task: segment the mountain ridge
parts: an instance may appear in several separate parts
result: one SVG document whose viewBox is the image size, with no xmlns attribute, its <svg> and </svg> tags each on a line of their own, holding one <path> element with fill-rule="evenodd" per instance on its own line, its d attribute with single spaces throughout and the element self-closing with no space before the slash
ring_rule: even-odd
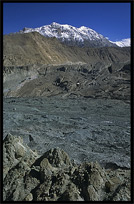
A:
<svg viewBox="0 0 134 204">
<path fill-rule="evenodd" d="M 45 64 L 58 64 L 72 62 L 78 62 L 91 63 L 93 64 L 97 62 L 95 61 L 104 61 L 105 63 L 109 63 L 121 61 L 127 61 L 129 56 L 130 49 L 126 47 L 123 48 L 117 47 L 92 48 L 73 46 L 69 46 L 60 42 L 58 39 L 54 38 L 47 38 L 41 35 L 41 34 L 37 32 L 33 32 L 31 33 L 18 34 L 10 35 L 5 35 L 3 39 L 3 62 L 4 66 L 19 66 L 31 64 L 38 64 L 36 63 Z"/>
<path fill-rule="evenodd" d="M 77 45 L 81 47 L 85 47 L 83 46 L 90 47 L 114 47 L 118 46 L 117 44 L 113 42 L 108 40 L 107 38 L 102 35 L 98 33 L 94 30 L 90 28 L 83 26 L 79 27 L 79 28 L 66 24 L 61 24 L 54 22 L 49 25 L 42 26 L 37 28 L 25 28 L 18 33 L 21 33 L 38 32 L 42 35 L 49 38 L 54 37 L 55 37 L 62 42 L 63 42 L 69 45 Z"/>
</svg>

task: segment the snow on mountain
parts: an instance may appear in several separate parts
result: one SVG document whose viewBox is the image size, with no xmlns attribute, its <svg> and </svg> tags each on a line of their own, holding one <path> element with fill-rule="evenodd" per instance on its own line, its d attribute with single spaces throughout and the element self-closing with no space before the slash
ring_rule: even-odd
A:
<svg viewBox="0 0 134 204">
<path fill-rule="evenodd" d="M 117 46 L 122 47 L 129 47 L 131 45 L 130 38 L 126 38 L 128 39 L 122 39 L 124 40 L 114 42 L 110 41 L 111 42 L 116 44 Z"/>
<path fill-rule="evenodd" d="M 32 32 L 36 31 L 43 35 L 47 37 L 55 37 L 63 40 L 64 42 L 64 39 L 68 39 L 72 38 L 76 40 L 76 39 L 80 41 L 84 41 L 84 37 L 86 39 L 95 40 L 95 37 L 100 38 L 102 38 L 102 35 L 100 35 L 91 29 L 83 26 L 79 28 L 74 27 L 69 25 L 61 25 L 57 23 L 54 22 L 50 25 L 48 25 L 33 29 L 34 28 L 24 28 L 23 31 L 25 33 Z"/>
<path fill-rule="evenodd" d="M 55 37 L 61 41 L 66 43 L 69 45 L 87 46 L 100 47 L 109 47 L 120 46 L 120 44 L 118 45 L 117 43 L 113 42 L 111 42 L 106 38 L 104 36 L 89 28 L 84 26 L 82 26 L 79 28 L 69 25 L 66 24 L 62 25 L 55 22 L 51 23 L 53 24 L 43 26 L 38 28 L 24 28 L 20 33 L 38 32 L 42 35 L 46 37 Z"/>
</svg>

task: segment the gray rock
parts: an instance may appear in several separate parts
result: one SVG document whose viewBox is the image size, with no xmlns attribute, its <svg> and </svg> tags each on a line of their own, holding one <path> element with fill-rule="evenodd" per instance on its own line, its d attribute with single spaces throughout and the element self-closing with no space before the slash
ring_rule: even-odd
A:
<svg viewBox="0 0 134 204">
<path fill-rule="evenodd" d="M 27 201 L 32 201 L 33 200 L 33 196 L 30 192 L 25 198 L 24 200 Z"/>
<path fill-rule="evenodd" d="M 72 164 L 68 155 L 63 150 L 59 148 L 55 148 L 48 151 L 41 156 L 40 157 L 27 146 L 28 145 L 23 144 L 23 140 L 19 137 L 12 136 L 11 134 L 8 134 L 4 141 L 3 145 L 4 155 L 4 168 L 3 195 L 4 201 L 130 201 L 130 170 L 123 170 L 119 169 L 113 170 L 109 169 L 105 169 L 100 166 L 98 162 L 86 162 L 79 165 L 74 163 Z"/>
<path fill-rule="evenodd" d="M 25 177 L 31 170 L 30 168 L 32 164 L 39 156 L 35 153 L 26 145 L 24 147 L 22 138 L 13 136 L 10 134 L 8 134 L 4 140 L 3 145 L 4 149 L 3 166 L 3 186 L 4 184 L 3 192 L 3 196 L 4 200 L 7 200 L 20 201 L 24 199 L 27 193 L 28 189 L 26 188 L 25 187 L 25 183 L 24 179 Z"/>
<path fill-rule="evenodd" d="M 67 185 L 67 189 L 65 191 L 58 200 L 69 201 L 84 201 L 84 200 L 80 195 L 80 191 L 79 190 L 74 183 L 70 182 L 72 183 L 70 183 Z"/>
<path fill-rule="evenodd" d="M 48 159 L 48 160 L 52 166 L 59 167 L 63 167 L 71 165 L 71 162 L 69 157 L 66 152 L 65 153 L 62 149 L 58 148 L 54 148 L 46 152 L 43 156 Z"/>
<path fill-rule="evenodd" d="M 93 201 L 99 201 L 99 196 L 94 187 L 92 186 L 94 185 L 89 185 L 87 188 L 87 192 L 88 200 Z"/>
</svg>

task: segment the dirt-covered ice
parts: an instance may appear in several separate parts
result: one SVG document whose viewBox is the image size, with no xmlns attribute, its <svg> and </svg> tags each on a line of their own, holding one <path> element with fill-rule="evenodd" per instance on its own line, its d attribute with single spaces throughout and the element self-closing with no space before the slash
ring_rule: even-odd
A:
<svg viewBox="0 0 134 204">
<path fill-rule="evenodd" d="M 117 165 L 121 167 L 125 167 L 130 168 L 130 105 L 120 100 L 100 99 L 76 99 L 56 97 L 51 97 L 49 98 L 46 97 L 42 98 L 4 98 L 3 122 L 4 128 L 4 138 L 8 132 L 16 136 L 22 136 L 25 142 L 33 149 L 35 149 L 41 154 L 54 147 L 60 147 L 69 154 L 69 156 L 77 162 L 90 161 L 94 161 L 96 160 L 100 163 L 106 165 Z"/>
</svg>

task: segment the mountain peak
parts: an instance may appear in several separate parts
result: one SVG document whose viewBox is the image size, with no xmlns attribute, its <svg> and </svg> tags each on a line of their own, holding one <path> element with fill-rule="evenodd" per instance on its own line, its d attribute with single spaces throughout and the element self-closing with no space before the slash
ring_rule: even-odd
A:
<svg viewBox="0 0 134 204">
<path fill-rule="evenodd" d="M 55 37 L 62 42 L 72 46 L 73 45 L 91 47 L 112 47 L 121 46 L 111 41 L 110 41 L 102 35 L 98 33 L 94 30 L 90 28 L 83 26 L 79 27 L 79 28 L 66 24 L 60 24 L 56 22 L 52 22 L 50 25 L 46 25 L 38 28 L 25 28 L 19 33 L 24 33 L 33 32 L 35 31 L 46 37 Z"/>
<path fill-rule="evenodd" d="M 59 26 L 61 25 L 55 22 L 53 22 L 49 25 L 54 26 Z"/>
</svg>

